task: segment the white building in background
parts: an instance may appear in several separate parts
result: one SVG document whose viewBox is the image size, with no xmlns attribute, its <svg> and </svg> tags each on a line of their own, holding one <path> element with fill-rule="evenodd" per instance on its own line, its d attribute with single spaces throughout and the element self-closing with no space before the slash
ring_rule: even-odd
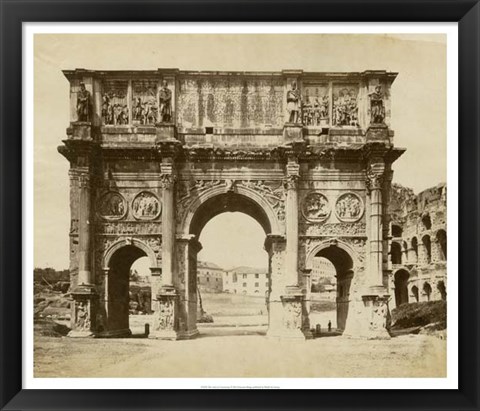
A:
<svg viewBox="0 0 480 411">
<path fill-rule="evenodd" d="M 255 296 L 265 296 L 269 286 L 269 281 L 266 269 L 256 268 L 241 266 L 224 272 L 223 283 L 223 291 L 227 293 L 239 294 Z"/>
<path fill-rule="evenodd" d="M 197 282 L 200 292 L 211 293 L 219 293 L 223 291 L 223 281 L 224 269 L 215 264 L 210 262 L 197 261 Z"/>
<path fill-rule="evenodd" d="M 336 281 L 335 277 L 336 275 L 336 271 L 335 267 L 328 259 L 321 257 L 315 257 L 313 260 L 311 275 L 311 279 L 312 283 L 322 282 L 327 283 L 334 284 Z"/>
</svg>

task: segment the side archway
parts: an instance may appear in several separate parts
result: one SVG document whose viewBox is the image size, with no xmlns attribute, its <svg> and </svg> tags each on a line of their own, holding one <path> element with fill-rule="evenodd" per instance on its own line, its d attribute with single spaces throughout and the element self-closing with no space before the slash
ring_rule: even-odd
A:
<svg viewBox="0 0 480 411">
<path fill-rule="evenodd" d="M 145 256 L 149 258 L 152 269 L 158 267 L 157 259 L 153 250 L 147 244 L 142 241 L 138 239 L 132 238 L 122 238 L 115 242 L 106 250 L 102 259 L 102 269 L 108 269 L 110 261 L 112 257 L 117 251 L 123 247 L 128 246 L 133 246 L 137 248 L 143 252 Z"/>
<path fill-rule="evenodd" d="M 341 330 L 345 329 L 349 310 L 350 300 L 350 287 L 354 276 L 355 268 L 358 264 L 358 258 L 354 250 L 346 244 L 338 240 L 331 240 L 320 243 L 309 252 L 306 259 L 306 268 L 311 270 L 313 267 L 313 259 L 316 257 L 322 257 L 330 261 L 335 268 L 336 274 L 336 294 L 337 328 Z"/>
</svg>

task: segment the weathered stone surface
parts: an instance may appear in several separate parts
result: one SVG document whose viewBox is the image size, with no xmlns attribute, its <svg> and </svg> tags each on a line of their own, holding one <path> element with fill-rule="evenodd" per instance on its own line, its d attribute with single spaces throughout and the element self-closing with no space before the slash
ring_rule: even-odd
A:
<svg viewBox="0 0 480 411">
<path fill-rule="evenodd" d="M 191 338 L 197 335 L 197 254 L 201 248 L 198 238 L 205 224 L 218 213 L 239 210 L 260 222 L 266 234 L 265 246 L 269 256 L 269 336 L 304 339 L 309 337 L 309 292 L 308 273 L 314 256 L 324 256 L 332 261 L 338 273 L 338 323 L 347 335 L 374 339 L 385 332 L 388 307 L 382 302 L 394 291 L 390 283 L 384 292 L 365 294 L 365 289 L 388 283 L 389 269 L 383 262 L 388 246 L 388 209 L 392 164 L 404 151 L 393 147 L 393 133 L 390 129 L 390 87 L 397 74 L 383 71 L 368 71 L 361 73 L 306 73 L 298 69 L 271 73 L 201 72 L 161 69 L 154 71 L 112 71 L 76 70 L 64 72 L 71 85 L 71 122 L 64 145 L 58 149 L 70 161 L 71 191 L 70 266 L 72 287 L 82 286 L 95 291 L 95 298 L 73 293 L 72 328 L 76 333 L 103 336 L 128 335 L 128 269 L 141 256 L 148 257 L 152 274 L 152 305 L 156 320 L 149 337 L 174 339 Z"/>
</svg>

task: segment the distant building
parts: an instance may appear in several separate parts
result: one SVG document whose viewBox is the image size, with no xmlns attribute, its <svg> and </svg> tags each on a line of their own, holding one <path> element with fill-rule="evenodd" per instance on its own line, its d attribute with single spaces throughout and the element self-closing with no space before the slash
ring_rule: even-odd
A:
<svg viewBox="0 0 480 411">
<path fill-rule="evenodd" d="M 216 264 L 208 262 L 197 261 L 197 282 L 200 292 L 211 293 L 219 293 L 223 291 L 223 278 L 224 270 Z"/>
<path fill-rule="evenodd" d="M 321 257 L 315 257 L 313 260 L 311 276 L 311 280 L 312 284 L 316 283 L 329 284 L 334 284 L 336 280 L 335 281 L 336 271 L 335 267 L 328 259 Z"/>
<path fill-rule="evenodd" d="M 257 296 L 265 296 L 269 286 L 267 271 L 266 269 L 255 268 L 242 266 L 224 272 L 224 289 L 223 287 L 224 292 L 238 294 Z"/>
</svg>

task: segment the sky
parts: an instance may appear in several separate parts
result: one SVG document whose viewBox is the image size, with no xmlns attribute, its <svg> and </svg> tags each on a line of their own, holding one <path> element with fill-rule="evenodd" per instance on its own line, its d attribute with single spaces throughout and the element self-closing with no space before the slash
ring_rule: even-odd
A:
<svg viewBox="0 0 480 411">
<path fill-rule="evenodd" d="M 69 193 L 68 162 L 56 150 L 66 136 L 66 129 L 69 124 L 69 85 L 61 70 L 80 68 L 102 70 L 152 70 L 163 67 L 193 70 L 278 71 L 285 69 L 302 69 L 306 71 L 345 71 L 386 70 L 400 73 L 392 86 L 392 128 L 395 132 L 394 145 L 408 149 L 394 165 L 394 181 L 412 188 L 416 193 L 446 180 L 446 39 L 444 35 L 350 35 L 334 34 L 256 35 L 240 34 L 220 35 L 196 34 L 154 35 L 36 34 L 34 44 L 34 263 L 38 267 L 50 266 L 60 270 L 68 267 Z M 225 213 L 213 219 L 205 226 L 200 238 L 204 247 L 199 258 L 217 263 L 226 268 L 238 265 L 266 266 L 267 258 L 263 249 L 264 233 L 259 224 L 250 217 L 239 213 Z M 236 231 L 232 236 L 232 226 Z"/>
</svg>

